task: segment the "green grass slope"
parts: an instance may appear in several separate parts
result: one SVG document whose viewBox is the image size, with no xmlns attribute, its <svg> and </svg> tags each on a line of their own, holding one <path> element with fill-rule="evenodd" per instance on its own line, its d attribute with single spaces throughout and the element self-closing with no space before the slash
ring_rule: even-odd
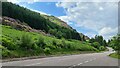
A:
<svg viewBox="0 0 120 68">
<path fill-rule="evenodd" d="M 14 29 L 11 27 L 10 26 L 0 25 L 1 26 L 2 26 L 2 37 L 0 37 L 1 41 L 2 39 L 2 44 L 0 45 L 0 49 L 2 49 L 2 55 L 3 59 L 6 58 L 15 58 L 29 56 L 33 56 L 48 55 L 64 54 L 71 54 L 80 53 L 80 51 L 98 51 L 97 49 L 91 46 L 90 45 L 90 44 L 86 42 L 82 42 L 77 40 L 65 40 L 64 38 L 60 39 L 55 38 L 51 37 L 45 36 L 44 35 L 32 32 L 27 32 Z"/>
<path fill-rule="evenodd" d="M 111 57 L 120 59 L 120 55 L 117 53 L 113 53 L 109 55 Z"/>
</svg>

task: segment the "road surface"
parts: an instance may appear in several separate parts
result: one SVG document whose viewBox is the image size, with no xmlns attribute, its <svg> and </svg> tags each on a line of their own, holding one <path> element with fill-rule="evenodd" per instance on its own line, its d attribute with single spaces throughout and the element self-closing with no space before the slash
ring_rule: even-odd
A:
<svg viewBox="0 0 120 68">
<path fill-rule="evenodd" d="M 35 59 L 23 60 L 19 61 L 5 62 L 1 64 L 4 66 L 118 66 L 118 59 L 112 58 L 108 56 L 109 54 L 113 52 L 111 48 L 109 48 L 109 51 L 100 53 L 85 54 L 75 55 L 65 56 L 53 57 L 43 58 Z"/>
</svg>

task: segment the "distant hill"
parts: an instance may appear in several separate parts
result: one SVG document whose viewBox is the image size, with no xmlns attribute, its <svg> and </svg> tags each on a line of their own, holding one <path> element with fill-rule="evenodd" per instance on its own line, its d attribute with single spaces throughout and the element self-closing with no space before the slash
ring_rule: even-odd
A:
<svg viewBox="0 0 120 68">
<path fill-rule="evenodd" d="M 42 16 L 46 19 L 47 19 L 56 24 L 60 26 L 62 26 L 68 28 L 72 30 L 72 27 L 70 26 L 65 22 L 58 18 L 54 16 L 50 16 L 41 14 L 41 16 Z"/>
<path fill-rule="evenodd" d="M 11 18 L 15 20 L 19 20 L 21 22 L 19 23 L 23 23 L 27 24 L 30 28 L 37 30 L 41 30 L 40 31 L 46 34 L 51 34 L 49 35 L 54 36 L 60 39 L 60 38 L 71 39 L 82 40 L 80 41 L 85 40 L 89 39 L 90 38 L 86 36 L 77 32 L 77 31 L 68 25 L 67 24 L 67 23 L 53 16 L 49 16 L 38 13 L 30 10 L 26 8 L 22 7 L 18 5 L 7 2 L 3 2 L 2 4 L 2 8 L 3 16 L 5 16 L 9 18 Z"/>
</svg>

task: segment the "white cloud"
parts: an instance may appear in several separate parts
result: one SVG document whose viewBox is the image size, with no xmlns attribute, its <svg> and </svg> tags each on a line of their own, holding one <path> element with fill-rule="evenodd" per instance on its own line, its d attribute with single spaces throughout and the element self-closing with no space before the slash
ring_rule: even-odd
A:
<svg viewBox="0 0 120 68">
<path fill-rule="evenodd" d="M 87 32 L 86 34 L 85 32 L 85 35 L 91 37 L 89 38 L 94 38 L 95 37 L 95 33 L 91 32 Z"/>
<path fill-rule="evenodd" d="M 91 32 L 90 34 L 93 36 L 92 34 L 94 34 L 95 36 L 94 31 L 98 33 L 99 34 L 103 35 L 105 38 L 106 39 L 107 39 L 112 36 L 116 34 L 116 32 L 114 32 L 114 28 L 117 28 L 118 18 L 117 19 L 118 15 L 117 17 L 118 13 L 118 9 L 117 11 L 118 6 L 117 3 L 113 2 L 104 2 L 100 3 L 96 2 L 71 2 L 73 3 L 67 2 L 69 3 L 65 2 L 63 2 L 55 4 L 59 7 L 61 7 L 65 8 L 66 14 L 65 16 L 58 17 L 63 19 L 61 20 L 68 21 L 66 22 L 72 21 L 76 23 L 77 23 L 76 26 L 77 27 L 83 27 L 87 29 L 91 29 L 89 30 L 93 31 L 93 33 Z M 107 35 L 109 36 L 106 36 Z"/>
<path fill-rule="evenodd" d="M 113 33 L 117 34 L 118 28 L 114 28 L 114 29 L 110 27 L 105 27 L 103 28 L 99 31 L 100 36 L 101 35 L 109 35 Z"/>
<path fill-rule="evenodd" d="M 117 28 L 105 27 L 103 28 L 98 32 L 100 34 L 98 35 L 103 35 L 105 39 L 106 37 L 107 41 L 109 39 L 115 35 L 117 35 L 118 31 L 118 28 L 116 27 Z"/>
<path fill-rule="evenodd" d="M 62 16 L 58 17 L 58 18 L 64 21 L 68 24 L 72 24 L 72 22 L 70 22 L 70 18 L 67 16 Z"/>
<path fill-rule="evenodd" d="M 76 5 L 76 2 L 67 2 L 61 3 L 63 2 L 59 2 L 55 5 L 58 7 L 68 8 L 72 7 Z"/>
<path fill-rule="evenodd" d="M 69 22 L 69 20 L 68 16 L 62 16 L 58 17 L 58 18 L 66 22 Z"/>
</svg>

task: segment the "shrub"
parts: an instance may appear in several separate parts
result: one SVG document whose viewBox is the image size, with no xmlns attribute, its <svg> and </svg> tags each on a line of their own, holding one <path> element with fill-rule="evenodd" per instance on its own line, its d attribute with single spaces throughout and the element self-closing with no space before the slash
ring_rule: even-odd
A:
<svg viewBox="0 0 120 68">
<path fill-rule="evenodd" d="M 72 49 L 72 45 L 69 43 L 65 43 L 65 48 L 70 49 Z"/>
<path fill-rule="evenodd" d="M 21 38 L 20 46 L 23 48 L 27 49 L 31 49 L 33 44 L 31 36 L 27 35 L 28 34 L 23 34 Z"/>
<path fill-rule="evenodd" d="M 52 49 L 56 49 L 56 46 L 49 44 L 45 46 L 49 48 Z"/>
<path fill-rule="evenodd" d="M 46 47 L 44 50 L 44 51 L 46 54 L 50 54 L 50 50 L 51 52 L 50 48 Z"/>
<path fill-rule="evenodd" d="M 5 47 L 1 45 L 0 44 L 0 49 L 5 49 Z"/>
<path fill-rule="evenodd" d="M 35 43 L 32 45 L 32 49 L 36 50 L 39 49 L 39 45 L 38 47 Z"/>
<path fill-rule="evenodd" d="M 61 48 L 64 48 L 64 45 L 61 43 L 60 43 L 57 45 Z"/>
<path fill-rule="evenodd" d="M 53 45 L 57 45 L 57 41 L 55 40 L 53 40 Z"/>
<path fill-rule="evenodd" d="M 98 49 L 99 49 L 100 44 L 98 42 L 94 42 L 93 44 L 92 42 L 92 46 Z"/>
<path fill-rule="evenodd" d="M 5 49 L 3 49 L 2 52 L 2 58 L 10 57 L 11 56 L 11 52 L 9 50 Z"/>
<path fill-rule="evenodd" d="M 43 37 L 39 37 L 38 42 L 37 40 L 37 45 L 42 48 L 44 49 L 46 44 L 45 45 L 44 38 Z"/>
<path fill-rule="evenodd" d="M 3 37 L 2 40 L 2 45 L 8 49 L 10 50 L 14 50 L 18 48 L 17 47 L 13 42 L 13 41 Z"/>
<path fill-rule="evenodd" d="M 100 51 L 104 51 L 105 49 L 105 47 L 104 46 L 100 46 L 99 49 Z"/>
<path fill-rule="evenodd" d="M 67 42 L 66 44 L 65 39 L 62 39 L 62 44 L 63 48 L 67 49 Z"/>
</svg>

